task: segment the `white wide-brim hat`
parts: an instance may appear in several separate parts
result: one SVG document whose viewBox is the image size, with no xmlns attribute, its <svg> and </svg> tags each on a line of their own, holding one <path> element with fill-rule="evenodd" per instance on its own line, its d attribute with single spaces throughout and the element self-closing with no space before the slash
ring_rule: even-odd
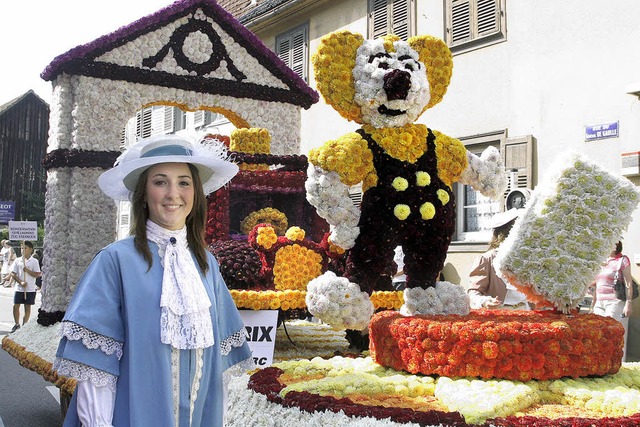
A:
<svg viewBox="0 0 640 427">
<path fill-rule="evenodd" d="M 228 152 L 226 147 L 223 143 L 218 141 L 202 143 L 195 143 L 185 137 L 170 134 L 168 135 L 159 135 L 140 140 L 126 150 L 116 161 L 113 168 L 101 174 L 98 179 L 98 185 L 104 193 L 115 200 L 129 200 L 140 176 L 145 170 L 154 165 L 164 163 L 186 163 L 194 165 L 198 170 L 203 186 L 204 193 L 209 194 L 226 184 L 237 174 L 239 167 L 228 160 Z"/>
<path fill-rule="evenodd" d="M 495 214 L 491 219 L 490 223 L 490 227 L 493 229 L 500 227 L 507 224 L 512 221 L 518 218 L 521 213 L 524 209 L 513 208 L 506 211 Z"/>
</svg>

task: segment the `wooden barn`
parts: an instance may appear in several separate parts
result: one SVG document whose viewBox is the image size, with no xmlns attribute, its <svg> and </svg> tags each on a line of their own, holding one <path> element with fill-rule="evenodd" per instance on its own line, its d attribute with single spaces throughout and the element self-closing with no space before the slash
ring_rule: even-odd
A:
<svg viewBox="0 0 640 427">
<path fill-rule="evenodd" d="M 15 205 L 15 220 L 37 220 L 42 227 L 44 219 L 44 203 L 46 184 L 46 171 L 43 166 L 42 162 L 46 154 L 49 128 L 49 105 L 31 90 L 20 96 L 0 106 L 0 201 L 13 201 Z"/>
</svg>

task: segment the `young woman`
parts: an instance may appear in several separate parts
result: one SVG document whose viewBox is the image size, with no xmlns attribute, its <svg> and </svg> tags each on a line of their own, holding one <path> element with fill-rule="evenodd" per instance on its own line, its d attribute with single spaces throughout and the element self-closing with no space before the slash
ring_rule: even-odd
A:
<svg viewBox="0 0 640 427">
<path fill-rule="evenodd" d="M 108 246 L 98 253 L 83 276 L 69 305 L 62 326 L 62 337 L 54 366 L 59 374 L 76 378 L 78 383 L 63 426 L 155 426 L 221 426 L 226 408 L 226 384 L 231 373 L 253 367 L 251 353 L 245 340 L 243 323 L 221 276 L 215 258 L 206 251 L 204 240 L 206 205 L 205 195 L 227 183 L 238 170 L 237 166 L 225 160 L 226 152 L 222 147 L 205 149 L 173 134 L 140 141 L 119 158 L 116 166 L 100 176 L 98 183 L 103 192 L 117 200 L 131 199 L 133 220 L 131 236 Z"/>
</svg>

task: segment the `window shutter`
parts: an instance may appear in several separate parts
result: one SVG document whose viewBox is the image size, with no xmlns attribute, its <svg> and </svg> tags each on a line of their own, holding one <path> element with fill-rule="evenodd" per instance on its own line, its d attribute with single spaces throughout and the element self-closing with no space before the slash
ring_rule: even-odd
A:
<svg viewBox="0 0 640 427">
<path fill-rule="evenodd" d="M 456 45 L 472 39 L 472 23 L 471 0 L 453 0 L 451 4 L 451 8 L 449 28 L 450 45 Z"/>
<path fill-rule="evenodd" d="M 174 113 L 175 107 L 165 106 L 164 109 L 164 120 L 163 127 L 164 133 L 172 133 L 174 130 Z"/>
<path fill-rule="evenodd" d="M 136 114 L 136 125 L 137 123 L 136 136 L 139 138 L 146 138 L 152 135 L 152 108 L 145 108 Z"/>
<path fill-rule="evenodd" d="M 173 107 L 173 115 L 174 119 L 173 126 L 173 131 L 176 132 L 180 130 L 182 130 L 186 128 L 186 112 L 177 107 Z"/>
<path fill-rule="evenodd" d="M 374 38 L 374 39 L 382 37 L 389 33 L 390 25 L 389 26 L 390 16 L 388 4 L 388 0 L 370 0 L 369 4 L 370 8 L 369 17 L 369 38 Z"/>
<path fill-rule="evenodd" d="M 477 36 L 486 36 L 494 34 L 500 31 L 500 7 L 498 3 L 499 0 L 477 0 L 477 21 L 476 26 L 477 32 Z"/>
<path fill-rule="evenodd" d="M 199 127 L 204 125 L 205 115 L 205 111 L 201 110 L 199 110 L 194 112 L 194 127 Z"/>
<path fill-rule="evenodd" d="M 288 66 L 291 62 L 290 58 L 291 40 L 289 37 L 282 37 L 278 42 L 276 48 L 276 52 L 279 58 Z"/>
<path fill-rule="evenodd" d="M 276 41 L 276 53 L 281 60 L 299 76 L 306 82 L 308 82 L 308 61 L 307 57 L 308 45 L 308 27 L 304 25 L 278 37 Z"/>
<path fill-rule="evenodd" d="M 406 41 L 410 36 L 410 19 L 409 6 L 410 0 L 393 0 L 391 7 L 392 7 L 392 19 L 391 32 Z"/>
<path fill-rule="evenodd" d="M 533 189 L 533 144 L 534 138 L 530 135 L 521 137 L 507 138 L 503 143 L 500 150 L 502 154 L 505 166 L 506 173 L 515 172 L 515 185 L 512 189 L 510 180 L 505 196 L 513 189 L 518 188 Z"/>
</svg>

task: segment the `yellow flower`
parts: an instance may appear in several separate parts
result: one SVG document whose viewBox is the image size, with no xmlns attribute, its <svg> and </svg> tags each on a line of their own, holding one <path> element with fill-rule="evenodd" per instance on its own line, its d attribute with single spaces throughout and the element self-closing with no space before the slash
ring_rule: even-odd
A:
<svg viewBox="0 0 640 427">
<path fill-rule="evenodd" d="M 390 156 L 399 160 L 414 163 L 426 152 L 427 148 L 426 140 L 427 134 L 427 126 L 420 124 L 409 124 L 402 127 L 386 128 L 376 128 L 371 125 L 366 124 L 362 126 L 366 132 L 370 134 L 376 143 L 386 151 Z"/>
<path fill-rule="evenodd" d="M 277 235 L 283 235 L 288 226 L 288 221 L 285 214 L 277 209 L 273 208 L 263 208 L 250 214 L 241 221 L 240 225 L 240 229 L 243 234 L 249 234 L 255 225 L 262 223 L 271 224 L 274 228 Z"/>
<path fill-rule="evenodd" d="M 392 184 L 393 188 L 397 190 L 398 191 L 405 191 L 408 187 L 408 181 L 404 178 L 400 177 L 396 177 L 393 181 Z"/>
<path fill-rule="evenodd" d="M 271 248 L 277 241 L 277 236 L 273 227 L 260 227 L 258 231 L 257 242 L 259 245 L 267 249 Z"/>
<path fill-rule="evenodd" d="M 436 146 L 436 154 L 438 165 L 438 176 L 446 185 L 451 186 L 453 182 L 457 181 L 462 173 L 467 168 L 467 158 L 466 149 L 462 143 L 458 140 L 443 134 L 437 131 L 433 131 L 436 136 L 435 144 Z"/>
<path fill-rule="evenodd" d="M 416 173 L 416 183 L 417 185 L 422 187 L 430 185 L 431 181 L 431 177 L 430 177 L 429 173 L 423 171 L 419 171 L 417 172 Z"/>
<path fill-rule="evenodd" d="M 423 220 L 428 220 L 432 219 L 435 215 L 435 208 L 433 204 L 429 202 L 425 202 L 420 208 L 420 212 Z"/>
<path fill-rule="evenodd" d="M 320 167 L 325 170 L 338 173 L 342 182 L 348 185 L 354 185 L 364 180 L 367 175 L 374 172 L 373 155 L 369 149 L 365 140 L 358 134 L 354 132 L 341 136 L 339 139 L 326 142 L 323 146 L 310 151 L 308 159 L 313 164 Z"/>
<path fill-rule="evenodd" d="M 394 214 L 398 219 L 403 220 L 404 220 L 409 216 L 410 212 L 410 207 L 407 205 L 403 204 L 399 204 L 394 207 Z"/>
<path fill-rule="evenodd" d="M 270 153 L 270 147 L 271 137 L 267 129 L 261 128 L 244 128 L 233 130 L 230 135 L 230 150 L 243 152 L 253 154 L 259 153 L 266 154 Z"/>
<path fill-rule="evenodd" d="M 293 241 L 297 241 L 302 240 L 305 238 L 305 231 L 299 227 L 295 226 L 294 227 L 290 227 L 285 234 L 285 236 L 289 239 Z"/>
<path fill-rule="evenodd" d="M 446 205 L 449 202 L 450 198 L 449 194 L 444 190 L 443 189 L 439 189 L 438 191 L 437 189 L 437 195 L 442 204 L 442 205 Z"/>
</svg>

